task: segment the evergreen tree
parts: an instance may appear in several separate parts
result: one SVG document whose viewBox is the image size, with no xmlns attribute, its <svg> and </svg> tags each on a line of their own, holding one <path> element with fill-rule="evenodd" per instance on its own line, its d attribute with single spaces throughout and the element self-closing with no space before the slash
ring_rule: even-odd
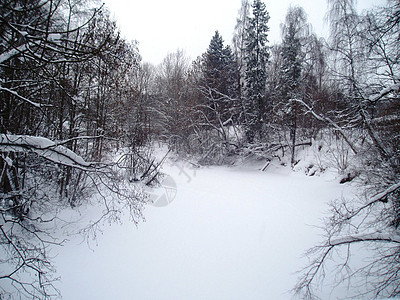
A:
<svg viewBox="0 0 400 300">
<path fill-rule="evenodd" d="M 281 48 L 282 65 L 280 74 L 281 80 L 280 86 L 281 92 L 281 97 L 285 108 L 284 123 L 288 123 L 290 129 L 291 151 L 291 164 L 294 165 L 295 161 L 295 148 L 297 124 L 297 102 L 290 100 L 297 98 L 300 92 L 299 89 L 302 69 L 302 47 L 300 38 L 302 30 L 305 26 L 306 17 L 304 11 L 299 7 L 294 8 L 290 8 L 286 17 L 286 22 L 283 26 L 283 40 Z"/>
<path fill-rule="evenodd" d="M 224 46 L 224 41 L 217 30 L 211 41 L 208 50 L 204 55 L 203 78 L 204 76 L 202 87 L 207 96 L 212 103 L 208 103 L 219 115 L 224 117 L 221 119 L 228 119 L 231 115 L 230 111 L 233 106 L 232 99 L 236 98 L 236 90 L 238 73 L 234 57 L 231 48 L 228 46 Z"/>
<path fill-rule="evenodd" d="M 224 49 L 223 40 L 218 31 L 216 31 L 210 42 L 209 48 L 205 54 L 205 64 L 204 73 L 205 85 L 209 87 L 218 89 L 221 84 L 221 79 L 224 67 Z"/>
<path fill-rule="evenodd" d="M 282 93 L 287 100 L 296 95 L 299 82 L 301 74 L 301 70 L 302 66 L 300 59 L 300 54 L 301 48 L 300 39 L 296 35 L 296 31 L 295 26 L 291 21 L 288 25 L 288 31 L 284 37 L 281 50 L 282 60 Z"/>
<path fill-rule="evenodd" d="M 245 89 L 245 95 L 246 97 L 244 105 L 245 112 L 246 136 L 249 142 L 253 142 L 256 137 L 262 138 L 262 125 L 264 121 L 265 105 L 266 107 L 265 99 L 266 83 L 267 75 L 266 68 L 269 58 L 269 54 L 267 45 L 268 41 L 268 34 L 269 28 L 267 25 L 269 19 L 269 15 L 267 11 L 264 3 L 259 0 L 254 0 L 252 7 L 253 9 L 253 15 L 249 20 L 245 45 L 246 61 L 246 67 L 245 78 L 246 82 Z"/>
</svg>

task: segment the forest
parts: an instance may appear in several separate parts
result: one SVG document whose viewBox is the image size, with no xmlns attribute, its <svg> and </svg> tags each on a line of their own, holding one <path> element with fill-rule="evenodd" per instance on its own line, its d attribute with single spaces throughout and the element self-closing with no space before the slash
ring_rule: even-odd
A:
<svg viewBox="0 0 400 300">
<path fill-rule="evenodd" d="M 101 218 L 81 230 L 87 234 L 95 234 L 98 224 L 103 221 L 118 222 L 122 213 L 128 210 L 135 225 L 143 219 L 143 212 L 149 200 L 143 190 L 147 186 L 156 186 L 162 178 L 161 163 L 153 157 L 154 145 L 161 143 L 178 156 L 188 158 L 200 165 L 229 165 L 241 158 L 261 159 L 266 162 L 276 160 L 293 168 L 298 164 L 297 151 L 325 138 L 334 139 L 337 146 L 333 152 L 342 184 L 358 185 L 358 198 L 341 199 L 331 203 L 331 215 L 324 225 L 324 242 L 309 250 L 309 264 L 305 267 L 293 292 L 304 300 L 314 298 L 313 289 L 324 275 L 326 261 L 334 256 L 337 248 L 351 249 L 353 245 L 363 244 L 374 253 L 374 259 L 349 272 L 346 258 L 335 267 L 342 270 L 344 283 L 355 274 L 364 276 L 365 297 L 394 297 L 400 294 L 400 81 L 400 1 L 388 0 L 384 6 L 358 13 L 353 0 L 328 0 L 327 18 L 331 37 L 326 40 L 313 33 L 305 11 L 300 7 L 291 7 L 282 26 L 282 41 L 272 46 L 268 40 L 268 2 L 243 0 L 234 31 L 232 43 L 226 43 L 218 31 L 210 38 L 209 48 L 192 62 L 181 49 L 168 54 L 158 67 L 142 61 L 137 42 L 124 40 L 105 6 L 95 2 L 72 0 L 1 0 L 0 33 L 0 299 L 17 295 L 22 298 L 47 299 L 60 296 L 55 286 L 54 265 L 48 254 L 49 246 L 63 245 L 65 239 L 54 230 L 63 222 L 58 216 L 64 210 L 87 205 L 94 194 L 104 210 Z"/>
</svg>

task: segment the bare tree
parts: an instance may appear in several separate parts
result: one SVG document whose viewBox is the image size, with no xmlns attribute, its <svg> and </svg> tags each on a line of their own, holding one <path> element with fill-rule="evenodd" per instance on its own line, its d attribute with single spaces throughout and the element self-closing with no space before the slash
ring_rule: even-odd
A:
<svg viewBox="0 0 400 300">
<path fill-rule="evenodd" d="M 182 50 L 178 50 L 167 55 L 158 69 L 158 74 L 156 77 L 156 93 L 158 98 L 157 105 L 154 109 L 157 114 L 157 122 L 160 127 L 161 135 L 168 143 L 171 149 L 178 150 L 187 149 L 188 143 L 190 116 L 190 103 L 191 99 L 188 96 L 188 84 L 187 79 L 189 64 L 187 57 Z"/>
<path fill-rule="evenodd" d="M 200 155 L 199 162 L 208 164 L 213 163 L 225 163 L 229 161 L 229 157 L 237 153 L 241 143 L 241 135 L 240 122 L 238 116 L 238 108 L 240 108 L 240 100 L 229 96 L 209 87 L 197 87 L 202 95 L 202 100 L 192 107 L 191 127 L 193 131 L 191 138 L 192 155 Z M 230 108 L 226 107 L 222 112 L 219 108 L 220 102 L 229 101 Z"/>
<path fill-rule="evenodd" d="M 330 2 L 334 19 L 333 28 L 336 33 L 332 48 L 337 54 L 333 72 L 334 77 L 343 91 L 342 95 L 346 100 L 348 109 L 346 115 L 343 110 L 334 120 L 317 111 L 308 104 L 300 103 L 315 117 L 330 124 L 334 130 L 340 132 L 355 154 L 353 161 L 358 174 L 358 179 L 352 178 L 354 183 L 359 185 L 362 191 L 357 198 L 332 201 L 330 217 L 325 220 L 325 238 L 322 243 L 309 251 L 310 263 L 303 271 L 295 291 L 306 298 L 313 298 L 315 287 L 333 265 L 341 284 L 346 284 L 353 289 L 348 291 L 348 296 L 368 298 L 393 297 L 400 295 L 399 257 L 400 253 L 399 241 L 399 206 L 400 174 L 399 169 L 398 134 L 399 122 L 397 116 L 399 112 L 398 104 L 400 88 L 398 75 L 400 70 L 398 40 L 400 7 L 397 1 L 389 2 L 387 6 L 371 11 L 363 16 L 356 13 L 352 1 L 339 0 Z M 361 255 L 360 247 L 370 254 L 360 262 L 354 263 L 355 252 Z M 358 132 L 355 138 L 351 132 Z"/>
<path fill-rule="evenodd" d="M 59 212 L 68 207 L 77 207 L 96 193 L 98 201 L 104 205 L 104 213 L 99 222 L 104 219 L 115 220 L 119 218 L 123 209 L 127 209 L 136 223 L 141 217 L 141 212 L 145 201 L 138 186 L 130 184 L 125 178 L 121 162 L 107 158 L 104 140 L 117 144 L 116 130 L 110 120 L 117 115 L 124 103 L 118 102 L 118 97 L 120 78 L 128 78 L 136 67 L 138 58 L 137 50 L 119 38 L 116 28 L 101 9 L 84 9 L 79 1 L 48 0 L 42 1 L 1 1 L 0 33 L 2 41 L 0 48 L 0 227 L 1 270 L 0 275 L 0 288 L 2 296 L 46 299 L 59 294 L 54 285 L 54 268 L 48 250 L 50 246 L 64 244 L 56 225 L 64 222 L 59 216 Z M 137 176 L 144 185 L 156 176 L 156 163 L 147 162 L 146 168 L 140 166 L 142 173 Z M 93 231 L 98 223 L 93 223 L 87 229 Z M 134 100 L 125 96 L 124 101 Z"/>
<path fill-rule="evenodd" d="M 238 70 L 239 75 L 237 80 L 238 80 L 237 87 L 238 85 L 238 95 L 241 100 L 244 95 L 243 88 L 245 84 L 245 72 L 246 68 L 245 55 L 245 49 L 246 33 L 248 26 L 249 19 L 251 8 L 249 0 L 243 0 L 241 8 L 238 13 L 237 21 L 234 34 L 233 41 L 233 50 L 237 64 Z"/>
</svg>

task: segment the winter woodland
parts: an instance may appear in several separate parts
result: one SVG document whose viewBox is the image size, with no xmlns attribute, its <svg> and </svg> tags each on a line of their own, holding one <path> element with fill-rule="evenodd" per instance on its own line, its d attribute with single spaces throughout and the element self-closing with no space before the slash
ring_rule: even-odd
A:
<svg viewBox="0 0 400 300">
<path fill-rule="evenodd" d="M 332 195 L 329 214 L 319 225 L 324 234 L 322 241 L 307 251 L 308 261 L 299 272 L 297 284 L 293 286 L 292 295 L 301 299 L 315 298 L 315 291 L 327 273 L 336 272 L 339 285 L 358 286 L 357 293 L 347 295 L 366 299 L 400 295 L 400 38 L 400 1 L 388 0 L 385 5 L 361 13 L 355 10 L 355 0 L 328 0 L 327 18 L 331 34 L 328 40 L 316 36 L 307 20 L 307 13 L 300 7 L 290 7 L 281 28 L 283 40 L 274 46 L 268 41 L 269 25 L 268 2 L 243 0 L 234 31 L 232 43 L 226 43 L 218 31 L 210 38 L 209 48 L 192 62 L 181 49 L 168 54 L 158 67 L 142 61 L 137 42 L 123 39 L 107 8 L 94 1 L 62 0 L 1 0 L 0 12 L 0 299 L 50 299 L 59 297 L 55 264 L 48 250 L 65 244 L 67 227 L 88 237 L 95 237 L 104 222 L 118 223 L 127 212 L 132 222 L 140 228 L 146 206 L 151 202 L 145 190 L 157 187 L 165 176 L 161 169 L 167 158 L 155 155 L 155 149 L 167 147 L 166 153 L 195 167 L 236 165 L 251 161 L 263 161 L 262 173 L 273 163 L 294 171 L 302 162 L 301 150 L 314 149 L 313 163 L 306 166 L 308 176 L 318 176 L 328 169 L 320 157 L 328 156 L 341 184 L 352 186 L 357 193 L 343 197 Z M 64 212 L 91 206 L 101 207 L 101 216 L 77 229 L 64 217 Z M 353 268 L 350 260 L 361 244 L 372 257 Z M 249 180 L 243 172 L 242 181 Z"/>
</svg>

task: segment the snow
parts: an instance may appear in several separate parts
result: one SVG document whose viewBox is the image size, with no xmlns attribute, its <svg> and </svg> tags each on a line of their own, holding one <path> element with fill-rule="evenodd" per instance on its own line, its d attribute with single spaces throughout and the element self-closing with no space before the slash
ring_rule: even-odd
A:
<svg viewBox="0 0 400 300">
<path fill-rule="evenodd" d="M 145 211 L 146 222 L 140 223 L 137 228 L 126 220 L 122 225 L 104 226 L 103 233 L 89 246 L 79 237 L 71 237 L 68 245 L 55 250 L 59 252 L 55 260 L 61 280 L 58 285 L 65 299 L 262 299 L 291 299 L 290 290 L 294 287 L 297 277 L 296 271 L 304 267 L 308 261 L 301 255 L 320 240 L 320 231 L 312 226 L 320 223 L 328 201 L 340 196 L 346 186 L 337 184 L 338 180 L 329 174 L 309 177 L 302 171 L 295 172 L 272 161 L 266 172 L 259 171 L 266 162 L 259 162 L 233 167 L 207 167 L 193 169 L 185 162 L 168 160 L 163 169 L 176 183 L 176 198 L 166 206 L 160 207 L 148 206 Z M 332 295 L 328 294 L 321 298 L 327 299 Z"/>
<path fill-rule="evenodd" d="M 15 91 L 4 87 L 0 86 L 0 91 L 4 91 L 9 93 L 24 101 L 37 108 L 41 108 L 42 106 L 42 105 L 20 95 Z M 10 58 L 3 58 L 4 54 L 2 55 L 0 55 L 0 63 L 6 60 Z M 13 55 L 15 55 L 14 53 Z"/>
<path fill-rule="evenodd" d="M 83 158 L 67 148 L 63 146 L 59 145 L 52 141 L 44 137 L 36 136 L 22 135 L 0 134 L 0 150 L 4 152 L 13 151 L 17 152 L 21 152 L 32 151 L 45 158 L 55 163 L 59 163 L 64 165 L 69 166 L 80 168 L 91 168 L 91 163 L 86 162 Z"/>
<path fill-rule="evenodd" d="M 382 201 L 386 196 L 395 191 L 399 189 L 400 189 L 400 182 L 395 184 L 394 184 L 388 187 L 386 190 L 375 195 L 370 199 L 370 203 L 374 203 L 378 201 Z"/>
<path fill-rule="evenodd" d="M 10 157 L 6 157 L 5 160 L 5 161 L 9 167 L 12 167 L 13 163 L 12 159 Z"/>
<path fill-rule="evenodd" d="M 377 241 L 388 242 L 388 241 L 396 243 L 400 243 L 400 235 L 396 232 L 386 233 L 382 233 L 372 232 L 374 233 L 360 234 L 356 235 L 346 236 L 342 238 L 338 238 L 330 241 L 331 246 L 332 245 L 337 245 L 342 244 L 359 242 L 366 241 Z"/>
<path fill-rule="evenodd" d="M 22 44 L 21 46 L 11 49 L 1 54 L 0 55 L 0 64 L 1 64 L 8 60 L 14 56 L 19 54 L 27 49 L 27 45 L 26 44 Z"/>
<path fill-rule="evenodd" d="M 50 35 L 49 33 L 48 39 L 49 41 L 58 42 L 61 40 L 61 34 L 57 33 L 51 33 Z"/>
<path fill-rule="evenodd" d="M 395 84 L 390 86 L 389 86 L 383 89 L 382 89 L 380 93 L 376 95 L 371 95 L 369 98 L 370 101 L 374 101 L 373 102 L 378 100 L 384 96 L 392 92 L 399 92 L 400 90 L 400 84 Z"/>
</svg>

